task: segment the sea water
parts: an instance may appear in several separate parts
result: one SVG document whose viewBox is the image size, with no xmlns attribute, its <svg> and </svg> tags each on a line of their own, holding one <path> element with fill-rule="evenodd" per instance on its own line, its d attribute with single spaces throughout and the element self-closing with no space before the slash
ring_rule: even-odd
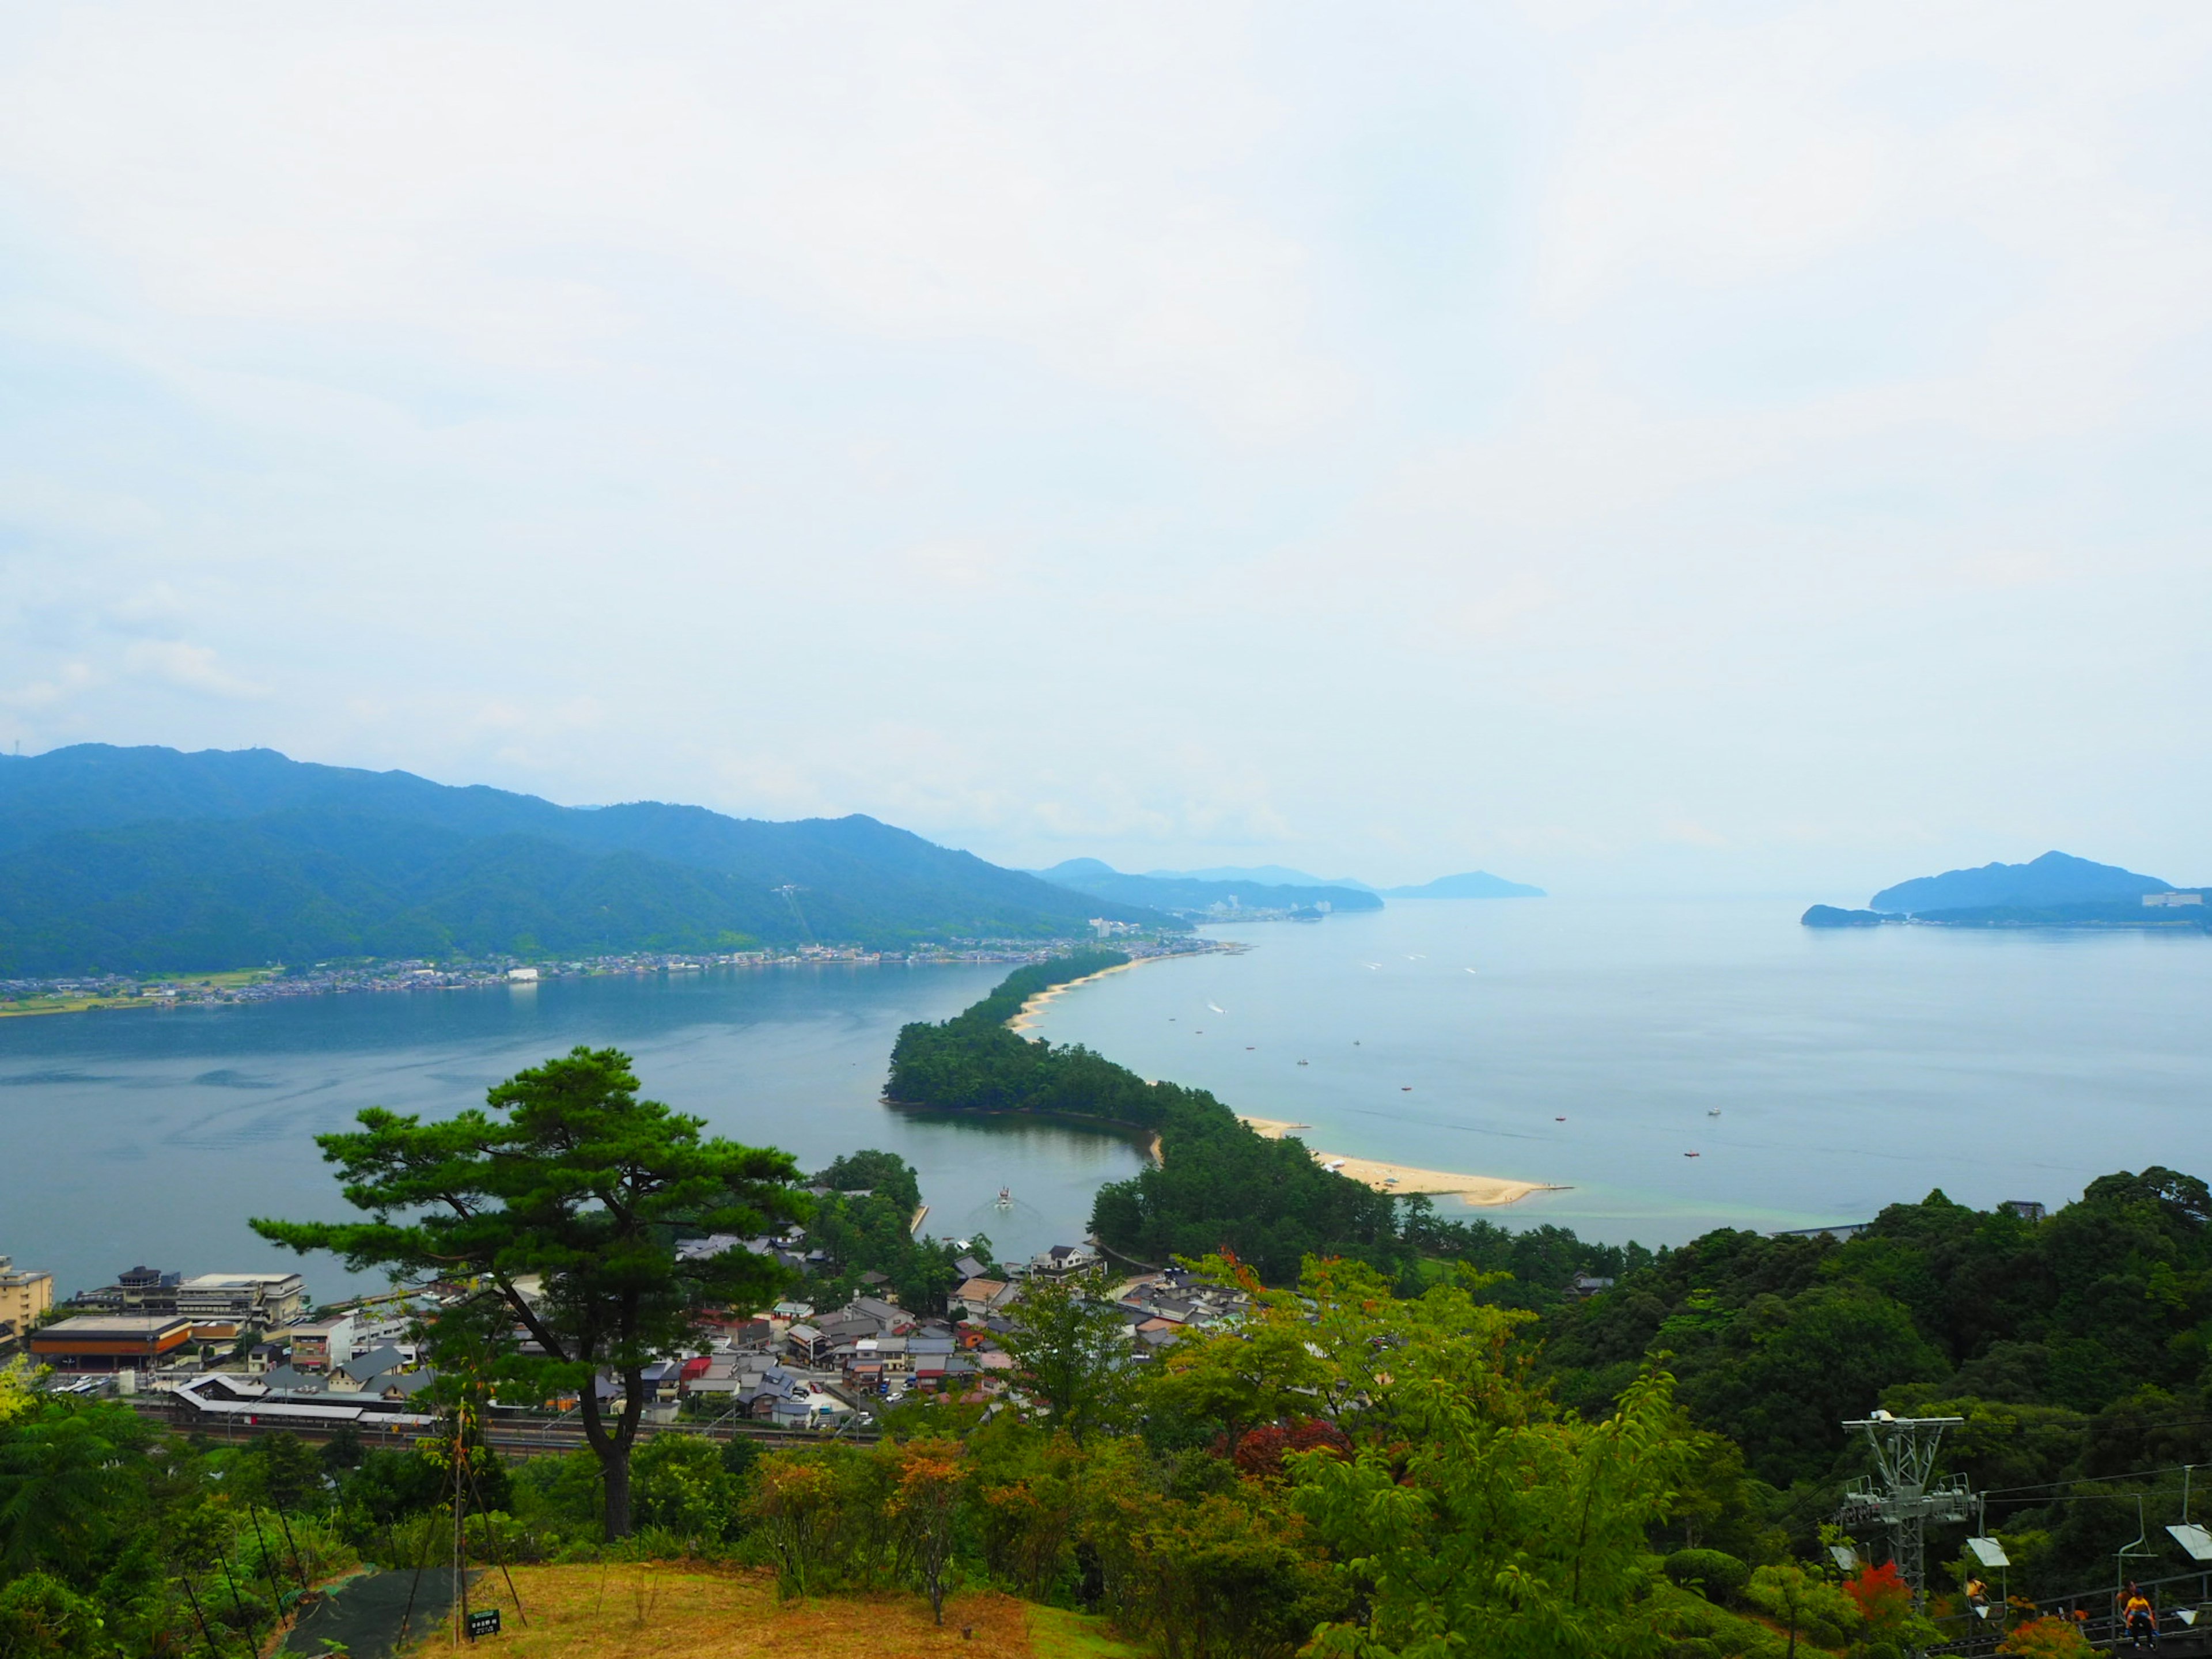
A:
<svg viewBox="0 0 2212 1659">
<path fill-rule="evenodd" d="M 1141 1154 L 1123 1138 L 1044 1123 L 921 1120 L 881 1104 L 891 1042 L 904 1022 L 944 1018 L 980 997 L 1007 971 L 1003 965 L 824 966 L 577 979 L 471 990 L 331 995 L 225 1007 L 115 1011 L 0 1019 L 0 1255 L 54 1272 L 58 1296 L 103 1283 L 137 1262 L 186 1273 L 300 1267 L 321 1297 L 357 1286 L 329 1257 L 295 1258 L 252 1235 L 248 1217 L 342 1219 L 353 1215 L 313 1140 L 372 1104 L 435 1118 L 480 1103 L 492 1084 L 578 1043 L 617 1047 L 634 1056 L 643 1094 L 705 1120 L 708 1133 L 790 1151 L 808 1173 L 860 1146 L 895 1151 L 918 1168 L 929 1211 L 923 1231 L 946 1238 L 985 1234 L 1002 1255 L 1020 1255 L 1083 1237 L 1097 1186 L 1135 1170 Z"/>
<path fill-rule="evenodd" d="M 2212 938 L 2193 933 L 1804 928 L 1788 903 L 1394 900 L 1383 912 L 1206 931 L 1249 945 L 1246 953 L 1163 962 L 1081 987 L 1048 1005 L 1037 1032 L 1088 1045 L 1141 1073 L 1207 1088 L 1240 1113 L 1305 1122 L 1313 1148 L 1427 1168 L 1566 1187 L 1480 1212 L 1440 1200 L 1440 1212 L 1523 1225 L 1554 1221 L 1599 1239 L 1678 1243 L 1718 1224 L 1771 1231 L 1859 1220 L 1936 1188 L 1977 1206 L 2021 1198 L 2057 1206 L 2100 1174 L 2158 1164 L 2212 1177 Z"/>
<path fill-rule="evenodd" d="M 2201 935 L 1802 928 L 1795 904 L 1553 900 L 1393 902 L 1383 913 L 1206 930 L 1248 951 L 1156 963 L 1076 988 L 1046 1006 L 1037 1034 L 1088 1044 L 1145 1074 L 1208 1087 L 1240 1112 L 1310 1122 L 1309 1144 L 1340 1154 L 1565 1186 L 1502 1209 L 1438 1208 L 1521 1225 L 1555 1221 L 1601 1238 L 1675 1243 L 1720 1224 L 1769 1230 L 1860 1220 L 1938 1186 L 1961 1202 L 2065 1201 L 2098 1174 L 2158 1164 L 2212 1176 L 2212 939 Z M 1082 1237 L 1096 1187 L 1139 1167 L 1127 1140 L 1054 1124 L 919 1119 L 880 1103 L 889 1052 L 899 1025 L 958 1011 L 1004 975 L 999 966 L 864 967 L 552 981 L 534 988 L 334 996 L 228 1008 L 133 1011 L 0 1020 L 0 1253 L 54 1271 L 64 1295 L 138 1263 L 193 1272 L 302 1265 L 252 1236 L 246 1217 L 340 1218 L 349 1213 L 312 1140 L 370 1103 L 435 1116 L 480 1102 L 491 1083 L 580 1042 L 633 1054 L 645 1091 L 736 1140 L 786 1147 L 808 1171 L 862 1146 L 893 1149 L 918 1167 L 937 1236 L 987 1235 L 1007 1255 Z M 349 1283 L 332 1262 L 309 1258 L 310 1289 L 327 1297 Z"/>
</svg>

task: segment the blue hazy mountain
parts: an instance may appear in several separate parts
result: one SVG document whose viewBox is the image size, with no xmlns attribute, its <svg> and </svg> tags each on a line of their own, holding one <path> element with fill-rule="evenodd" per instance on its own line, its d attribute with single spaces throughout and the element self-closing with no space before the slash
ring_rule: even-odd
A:
<svg viewBox="0 0 2212 1659">
<path fill-rule="evenodd" d="M 1293 887 L 1338 887 L 1372 892 L 1378 890 L 1370 884 L 1352 878 L 1322 878 L 1279 864 L 1256 866 L 1221 866 L 1187 871 L 1154 870 L 1145 872 L 1147 877 L 1171 880 L 1193 880 L 1251 883 Z"/>
<path fill-rule="evenodd" d="M 1424 884 L 1382 890 L 1385 897 L 1473 899 L 1547 896 L 1544 889 L 1512 882 L 1481 871 L 1443 877 Z"/>
<path fill-rule="evenodd" d="M 2051 851 L 2029 862 L 2014 865 L 1997 863 L 1907 880 L 1881 890 L 1869 902 L 1875 910 L 1921 915 L 1938 911 L 2001 908 L 2030 909 L 2139 900 L 2142 895 L 2175 890 L 2163 879 Z"/>
<path fill-rule="evenodd" d="M 1870 909 L 1850 909 L 1814 903 L 1801 917 L 1802 925 L 1819 928 L 1853 928 L 1879 927 L 1886 923 L 1901 924 L 1902 917 Z"/>
<path fill-rule="evenodd" d="M 1182 915 L 1205 914 L 1217 906 L 1279 910 L 1310 908 L 1325 901 L 1334 911 L 1378 910 L 1383 908 L 1382 899 L 1364 888 L 1284 884 L 1122 872 L 1096 859 L 1078 857 L 1033 873 L 1048 882 L 1099 899 Z"/>
<path fill-rule="evenodd" d="M 699 950 L 820 940 L 884 945 L 954 937 L 1047 937 L 1085 932 L 1091 915 L 1157 925 L 1167 919 L 1136 907 L 1075 900 L 1063 889 L 861 816 L 783 823 L 733 818 L 699 807 L 646 802 L 581 810 L 486 787 L 446 787 L 404 772 L 375 772 L 299 763 L 270 750 L 202 751 L 86 744 L 0 762 L 0 975 L 204 969 L 347 956 L 429 956 L 451 952 L 582 955 L 644 949 Z"/>
</svg>

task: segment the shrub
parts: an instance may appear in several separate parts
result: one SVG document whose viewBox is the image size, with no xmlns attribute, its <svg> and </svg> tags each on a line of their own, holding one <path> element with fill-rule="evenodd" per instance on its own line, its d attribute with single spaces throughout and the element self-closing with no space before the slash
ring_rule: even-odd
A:
<svg viewBox="0 0 2212 1659">
<path fill-rule="evenodd" d="M 102 1622 L 94 1604 L 50 1574 L 35 1571 L 0 1589 L 0 1659 L 69 1659 L 98 1650 Z"/>
<path fill-rule="evenodd" d="M 2085 1658 L 2095 1651 L 2072 1621 L 2061 1617 L 2045 1616 L 2021 1624 L 2008 1632 L 1996 1648 L 1999 1654 L 2028 1656 L 2034 1659 L 2075 1659 L 2076 1655 Z"/>
<path fill-rule="evenodd" d="M 1855 1601 L 1843 1592 L 1793 1563 L 1760 1567 L 1753 1573 L 1744 1592 L 1745 1599 L 1767 1615 L 1817 1645 L 1832 1649 L 1844 1647 L 1863 1621 Z"/>
<path fill-rule="evenodd" d="M 1709 1549 L 1684 1549 L 1667 1556 L 1662 1566 L 1668 1578 L 1680 1586 L 1699 1589 L 1711 1601 L 1733 1602 L 1741 1594 L 1751 1577 L 1751 1569 L 1744 1561 L 1723 1552 Z"/>
</svg>

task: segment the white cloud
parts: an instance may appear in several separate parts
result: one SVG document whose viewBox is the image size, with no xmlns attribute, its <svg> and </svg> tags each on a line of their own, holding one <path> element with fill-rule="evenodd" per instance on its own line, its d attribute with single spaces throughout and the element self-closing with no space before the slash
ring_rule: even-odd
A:
<svg viewBox="0 0 2212 1659">
<path fill-rule="evenodd" d="M 256 699 L 269 696 L 269 689 L 224 670 L 212 648 L 178 641 L 146 641 L 130 645 L 123 658 L 131 673 L 184 691 L 229 700 Z"/>
<path fill-rule="evenodd" d="M 131 1 L 0 19 L 0 636 L 26 740 L 243 741 L 594 801 L 655 795 L 771 816 L 863 810 L 1024 863 L 1091 849 L 1163 865 L 1264 856 L 1413 877 L 1495 854 L 1550 884 L 1604 869 L 1680 873 L 1690 852 L 1811 872 L 1847 857 L 1976 860 L 1997 832 L 2185 874 L 2208 815 L 2203 769 L 2167 765 L 2211 687 L 2177 619 L 2212 605 L 2201 542 L 2212 343 L 2212 146 L 2199 113 L 2212 19 L 2169 8 L 1548 5 L 1491 13 L 1413 3 L 1356 19 L 1255 9 L 939 4 L 852 15 L 688 4 L 234 11 L 225 27 Z"/>
<path fill-rule="evenodd" d="M 89 665 L 80 661 L 64 664 L 53 676 L 26 683 L 0 698 L 9 707 L 24 711 L 40 711 L 52 708 L 99 683 L 99 678 Z"/>
</svg>

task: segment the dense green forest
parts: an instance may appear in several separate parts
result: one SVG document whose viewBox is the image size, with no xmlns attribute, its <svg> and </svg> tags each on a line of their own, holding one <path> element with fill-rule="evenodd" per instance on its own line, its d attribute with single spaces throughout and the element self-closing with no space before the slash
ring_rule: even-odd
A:
<svg viewBox="0 0 2212 1659">
<path fill-rule="evenodd" d="M 958 937 L 1048 938 L 1082 932 L 1091 916 L 1179 927 L 1154 913 L 1083 896 L 860 816 L 774 824 L 656 802 L 581 810 L 485 787 L 452 788 L 410 775 L 302 764 L 267 750 L 198 753 L 84 744 L 36 757 L 0 759 L 0 976 L 208 969 L 354 956 L 588 955 L 639 950 L 709 951 L 816 941 L 884 946 Z"/>
<path fill-rule="evenodd" d="M 1103 951 L 1023 970 L 957 1020 L 902 1032 L 896 1077 L 951 1109 L 1048 1109 L 1157 1128 L 1184 1184 L 1118 1183 L 1099 1200 L 1109 1224 L 1170 1229 L 1203 1277 L 1250 1297 L 1237 1323 L 1196 1329 L 1137 1364 L 1105 1278 L 1029 1285 L 1005 1341 L 1017 1392 L 1000 1399 L 915 1397 L 884 1413 L 882 1443 L 769 1451 L 674 1432 L 628 1455 L 626 1525 L 611 1540 L 605 1454 L 504 1462 L 475 1446 L 486 1534 L 511 1560 L 704 1558 L 770 1568 L 793 1594 L 988 1583 L 1036 1600 L 1101 1610 L 1165 1659 L 1392 1659 L 1401 1652 L 1784 1659 L 1800 1650 L 1887 1659 L 1981 1626 L 1964 1603 L 1963 1525 L 1930 1531 L 1928 1622 L 1886 1566 L 1838 1568 L 1831 1543 L 1881 1562 L 1883 1538 L 1836 1530 L 1839 1498 L 1866 1470 L 1841 1424 L 1873 1411 L 1958 1417 L 1937 1468 L 1969 1476 L 2020 1598 L 2069 1597 L 2101 1613 L 2116 1571 L 2150 1579 L 2188 1570 L 2164 1528 L 2184 1519 L 2188 1467 L 2212 1461 L 2212 1197 L 2202 1179 L 2160 1168 L 2106 1176 L 2047 1218 L 1972 1209 L 1933 1192 L 1844 1241 L 1719 1230 L 1673 1249 L 1589 1246 L 1566 1230 L 1443 1219 L 1423 1200 L 1341 1206 L 1297 1143 L 1236 1140 L 1210 1096 L 1136 1079 L 1095 1055 L 1024 1040 L 1003 1024 L 1029 994 L 1121 960 Z M 168 1434 L 121 1403 L 35 1392 L 21 1368 L 0 1373 L 0 1659 L 84 1659 L 197 1651 L 264 1632 L 300 1586 L 366 1559 L 401 1566 L 445 1544 L 449 1473 L 423 1450 L 369 1449 L 345 1434 L 320 1451 L 280 1434 L 232 1448 Z M 848 1292 L 866 1263 L 915 1307 L 944 1294 L 950 1253 L 906 1231 L 920 1183 L 895 1154 L 858 1151 L 819 1171 L 811 1239 L 837 1257 L 817 1297 Z M 797 1179 L 782 1154 L 695 1143 L 698 1125 L 629 1097 L 629 1075 L 606 1111 L 636 1127 L 628 1161 L 696 1173 L 709 1152 L 771 1177 L 763 1204 Z M 484 1343 L 514 1342 L 510 1320 L 474 1318 L 465 1303 L 426 1330 L 443 1406 L 480 1413 Z M 495 1109 L 520 1101 L 550 1146 L 580 1109 L 563 1091 L 515 1092 L 556 1067 L 628 1061 L 582 1050 L 492 1091 Z M 580 1327 L 635 1290 L 572 1251 L 550 1304 Z M 528 1232 L 550 1163 L 515 1187 L 527 1203 L 469 1212 L 467 1229 Z M 450 1128 L 369 1113 L 393 1147 L 444 1145 Z M 407 1204 L 427 1203 L 445 1168 L 396 1156 Z M 2086 1653 L 2063 1619 L 2015 1651 Z M 728 1271 L 765 1295 L 781 1270 L 747 1257 Z M 690 1353 L 698 1339 L 677 1318 L 653 1351 Z M 671 1273 L 678 1229 L 640 1235 Z M 1298 1225 L 1322 1243 L 1281 1271 Z M 575 1199 L 587 1233 L 611 1214 Z"/>
<path fill-rule="evenodd" d="M 1662 1364 L 1678 1378 L 1680 1409 L 1726 1449 L 1699 1465 L 1707 1506 L 1677 1526 L 1674 1540 L 1765 1553 L 1790 1546 L 1808 1552 L 1863 1455 L 1840 1425 L 1879 1406 L 1901 1414 L 1962 1415 L 1946 1465 L 2000 1492 L 1989 1511 L 2033 1569 L 2092 1576 L 2136 1527 L 2132 1502 L 2083 1501 L 2077 1482 L 2162 1468 L 2126 1488 L 2179 1520 L 2183 1463 L 2212 1461 L 2212 1205 L 2203 1180 L 2161 1168 L 2109 1175 L 2043 1220 L 1956 1205 L 1940 1193 L 1893 1207 L 1849 1242 L 1718 1230 L 1676 1249 L 1594 1245 L 1565 1229 L 1443 1218 L 1426 1199 L 1391 1200 L 1316 1167 L 1297 1140 L 1264 1141 L 1206 1092 L 1146 1081 L 1089 1050 L 1024 1039 L 1003 1025 L 1028 993 L 1109 963 L 1095 957 L 1031 970 L 952 1021 L 902 1030 L 893 1062 L 893 1095 L 957 1109 L 1043 1110 L 1158 1129 L 1165 1163 L 1100 1190 L 1092 1224 L 1102 1243 L 1142 1261 L 1231 1249 L 1271 1285 L 1295 1283 L 1304 1255 L 1349 1256 L 1382 1270 L 1411 1295 L 1452 1261 L 1486 1274 L 1481 1301 L 1536 1316 L 1516 1341 L 1565 1407 L 1600 1417 L 1644 1368 Z M 1612 1289 L 1580 1299 L 1569 1292 L 1580 1275 L 1615 1279 Z"/>
<path fill-rule="evenodd" d="M 977 1235 L 958 1250 L 951 1243 L 913 1232 L 913 1217 L 922 1201 L 918 1174 L 905 1160 L 889 1152 L 867 1149 L 839 1157 L 815 1176 L 815 1185 L 830 1189 L 817 1199 L 807 1228 L 808 1243 L 826 1252 L 834 1265 L 810 1279 L 806 1293 L 820 1308 L 840 1306 L 863 1291 L 888 1295 L 901 1306 L 919 1313 L 941 1314 L 963 1276 L 953 1264 L 959 1255 L 973 1255 L 988 1268 L 993 1265 L 989 1237 Z M 865 1277 L 871 1273 L 882 1275 L 880 1282 Z"/>
<path fill-rule="evenodd" d="M 1941 1193 L 1885 1210 L 1871 1228 L 1844 1243 L 1720 1230 L 1656 1256 L 1607 1294 L 1548 1313 L 1536 1329 L 1541 1369 L 1565 1403 L 1596 1413 L 1645 1364 L 1663 1362 L 1676 1376 L 1684 1408 L 1741 1449 L 1743 1475 L 1760 1490 L 1745 1508 L 1803 1538 L 1832 1505 L 1838 1484 L 1861 1456 L 1838 1425 L 1879 1405 L 1899 1414 L 1964 1416 L 1946 1443 L 1945 1465 L 1992 1492 L 1989 1518 L 2027 1567 L 2092 1573 L 2137 1531 L 2134 1493 L 2147 1492 L 2153 1531 L 2181 1519 L 2182 1465 L 2212 1461 L 2212 1202 L 2202 1179 L 2154 1167 L 2094 1180 L 2080 1199 L 2039 1222 L 1954 1204 Z M 2157 1469 L 2100 1500 L 2094 1482 Z"/>
</svg>

